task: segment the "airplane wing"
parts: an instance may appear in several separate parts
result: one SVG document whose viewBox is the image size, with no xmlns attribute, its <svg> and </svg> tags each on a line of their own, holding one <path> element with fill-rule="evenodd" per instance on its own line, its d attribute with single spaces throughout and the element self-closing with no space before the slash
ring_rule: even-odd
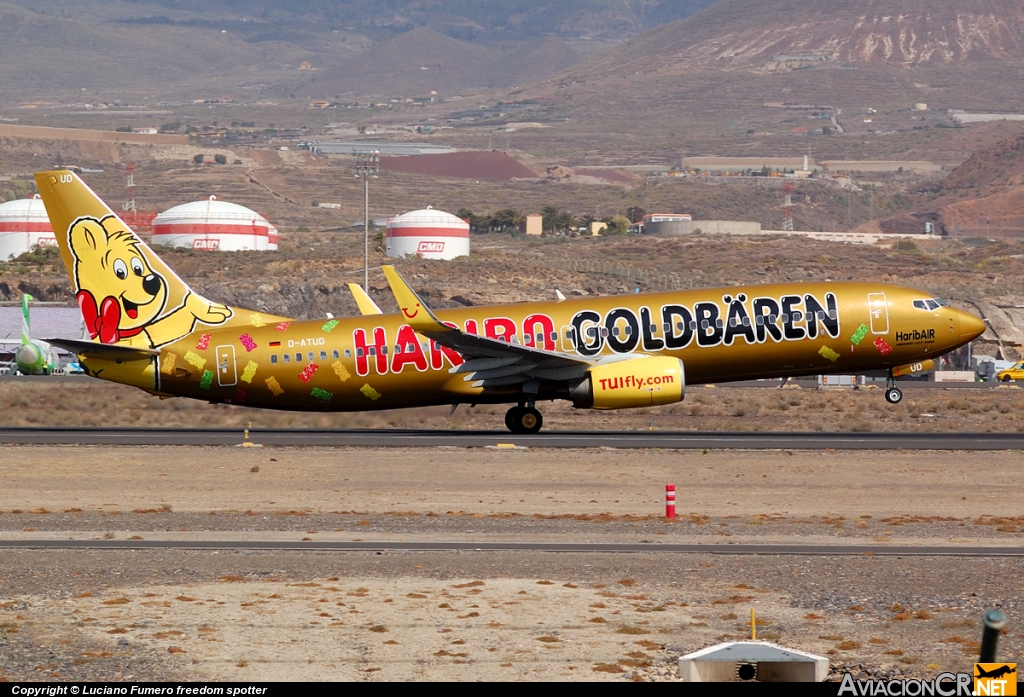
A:
<svg viewBox="0 0 1024 697">
<path fill-rule="evenodd" d="M 109 360 L 148 360 L 160 354 L 159 350 L 113 344 L 104 344 L 85 341 L 58 338 L 45 340 L 50 344 L 67 350 L 80 356 L 90 357 Z"/>
<path fill-rule="evenodd" d="M 582 378 L 596 362 L 567 354 L 543 350 L 468 333 L 441 322 L 392 266 L 384 266 L 383 270 L 408 324 L 416 331 L 443 346 L 459 352 L 465 359 L 464 363 L 451 369 L 451 373 L 466 374 L 465 380 L 483 388 L 520 384 L 524 384 L 524 391 L 529 392 L 530 383 L 569 381 Z"/>
<path fill-rule="evenodd" d="M 349 282 L 348 287 L 356 303 L 361 315 L 378 315 L 383 313 L 379 308 L 359 284 Z"/>
</svg>

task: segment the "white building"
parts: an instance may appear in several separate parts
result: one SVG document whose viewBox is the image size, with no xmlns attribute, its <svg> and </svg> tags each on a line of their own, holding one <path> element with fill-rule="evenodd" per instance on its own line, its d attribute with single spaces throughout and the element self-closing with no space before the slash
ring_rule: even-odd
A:
<svg viewBox="0 0 1024 697">
<path fill-rule="evenodd" d="M 0 261 L 6 261 L 36 248 L 56 245 L 55 236 L 43 203 L 37 194 L 31 198 L 14 200 L 0 204 Z"/>
<path fill-rule="evenodd" d="M 469 223 L 451 214 L 428 207 L 429 208 L 409 212 L 390 219 L 387 223 L 386 238 L 386 254 L 392 257 L 402 257 L 413 255 L 428 259 L 452 259 L 469 255 L 470 241 Z"/>
<path fill-rule="evenodd" d="M 152 243 L 181 248 L 229 251 L 243 251 L 276 249 L 277 231 L 263 216 L 243 206 L 218 200 L 213 195 L 209 199 L 175 206 L 157 215 L 153 222 Z M 274 242 L 271 248 L 272 230 Z"/>
</svg>

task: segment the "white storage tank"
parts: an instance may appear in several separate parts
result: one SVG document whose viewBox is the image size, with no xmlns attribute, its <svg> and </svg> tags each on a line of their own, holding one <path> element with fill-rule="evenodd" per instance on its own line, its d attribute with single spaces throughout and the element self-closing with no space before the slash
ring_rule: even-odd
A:
<svg viewBox="0 0 1024 697">
<path fill-rule="evenodd" d="M 469 255 L 470 241 L 469 224 L 454 215 L 429 207 L 425 209 L 413 211 L 394 217 L 387 222 L 386 239 L 386 254 L 392 257 L 402 257 L 413 255 L 428 259 L 452 259 Z"/>
<path fill-rule="evenodd" d="M 268 242 L 267 251 L 274 251 L 278 250 L 279 236 L 279 231 L 274 225 L 270 224 L 268 230 Z"/>
<path fill-rule="evenodd" d="M 231 251 L 269 250 L 270 246 L 270 231 L 273 227 L 264 217 L 252 210 L 243 206 L 219 200 L 213 195 L 209 199 L 175 206 L 157 215 L 153 221 L 152 243 L 180 248 Z"/>
<path fill-rule="evenodd" d="M 32 198 L 13 200 L 0 204 L 0 261 L 6 261 L 36 248 L 56 245 L 55 237 L 43 203 L 37 193 Z"/>
</svg>

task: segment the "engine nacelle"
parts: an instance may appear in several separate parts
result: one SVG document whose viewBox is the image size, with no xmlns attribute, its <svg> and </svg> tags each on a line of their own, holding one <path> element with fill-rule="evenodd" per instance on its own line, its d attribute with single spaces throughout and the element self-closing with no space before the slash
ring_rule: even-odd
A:
<svg viewBox="0 0 1024 697">
<path fill-rule="evenodd" d="M 587 377 L 569 392 L 575 407 L 605 410 L 663 405 L 682 401 L 685 391 L 685 376 L 683 362 L 676 358 L 659 356 L 655 357 L 640 357 L 597 365 L 588 370 Z"/>
</svg>

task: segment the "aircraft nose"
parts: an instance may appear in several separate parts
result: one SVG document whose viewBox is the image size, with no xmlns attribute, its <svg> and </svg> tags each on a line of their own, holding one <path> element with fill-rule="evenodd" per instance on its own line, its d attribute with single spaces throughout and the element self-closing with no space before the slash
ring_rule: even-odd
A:
<svg viewBox="0 0 1024 697">
<path fill-rule="evenodd" d="M 972 340 L 983 334 L 987 327 L 984 321 L 967 312 L 959 311 L 959 319 L 961 338 L 966 341 Z"/>
</svg>

